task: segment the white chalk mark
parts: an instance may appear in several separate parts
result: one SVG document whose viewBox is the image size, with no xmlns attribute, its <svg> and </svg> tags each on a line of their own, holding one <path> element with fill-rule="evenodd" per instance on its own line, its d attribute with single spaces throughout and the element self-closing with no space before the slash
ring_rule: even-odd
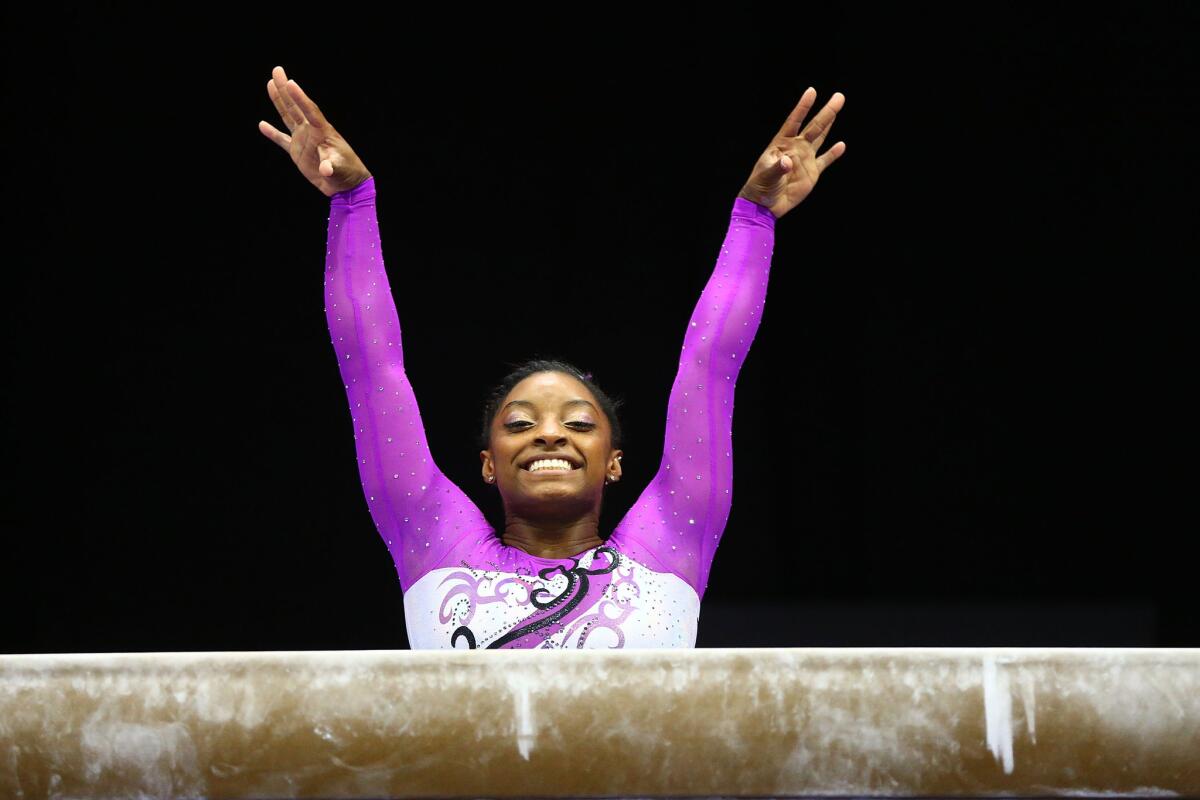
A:
<svg viewBox="0 0 1200 800">
<path fill-rule="evenodd" d="M 522 757 L 528 761 L 529 755 L 536 743 L 537 731 L 531 705 L 529 684 L 525 681 L 513 681 L 510 677 L 510 685 L 513 691 L 515 704 L 516 736 L 518 749 Z"/>
<path fill-rule="evenodd" d="M 1007 674 L 1004 670 L 998 669 L 993 654 L 985 654 L 983 664 L 983 683 L 986 725 L 987 743 L 995 758 L 1002 762 L 1005 774 L 1012 774 L 1013 767 L 1012 698 Z"/>
<path fill-rule="evenodd" d="M 1021 696 L 1026 720 L 1026 724 L 1032 743 L 1036 746 L 1036 720 L 1035 697 L 1032 674 L 1027 670 L 1023 670 L 1019 673 Z"/>
</svg>

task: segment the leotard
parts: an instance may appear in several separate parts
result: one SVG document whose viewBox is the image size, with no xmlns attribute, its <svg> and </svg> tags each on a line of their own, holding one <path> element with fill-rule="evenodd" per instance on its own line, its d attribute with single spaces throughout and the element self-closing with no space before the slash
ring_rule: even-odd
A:
<svg viewBox="0 0 1200 800">
<path fill-rule="evenodd" d="M 354 188 L 331 196 L 325 274 L 325 309 L 333 346 L 349 402 L 360 476 L 369 512 L 392 557 L 401 584 L 408 637 L 411 648 L 670 648 L 695 646 L 700 605 L 732 502 L 732 419 L 736 379 L 762 319 L 773 247 L 775 218 L 770 209 L 740 197 L 734 199 L 729 226 L 714 269 L 687 324 L 678 371 L 669 396 L 664 449 L 658 472 L 604 543 L 567 558 L 541 558 L 504 544 L 473 501 L 434 464 L 413 389 L 405 372 L 398 313 L 385 269 L 376 212 L 376 182 L 373 176 Z"/>
</svg>

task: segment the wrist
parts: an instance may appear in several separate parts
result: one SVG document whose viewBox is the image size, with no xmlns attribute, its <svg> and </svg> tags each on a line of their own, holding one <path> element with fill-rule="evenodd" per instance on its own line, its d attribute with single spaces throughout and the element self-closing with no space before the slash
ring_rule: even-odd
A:
<svg viewBox="0 0 1200 800">
<path fill-rule="evenodd" d="M 759 193 L 744 188 L 736 195 L 741 198 L 757 204 L 761 206 L 769 208 L 772 204 Z"/>
<path fill-rule="evenodd" d="M 744 190 L 738 193 L 737 198 L 755 205 L 755 215 L 761 218 L 769 217 L 772 222 L 777 218 L 772 208 L 773 203 L 754 192 Z"/>
</svg>

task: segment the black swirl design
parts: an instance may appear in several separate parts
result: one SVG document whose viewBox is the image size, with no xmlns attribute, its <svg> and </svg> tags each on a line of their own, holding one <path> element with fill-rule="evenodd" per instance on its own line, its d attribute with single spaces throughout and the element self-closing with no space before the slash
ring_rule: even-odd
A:
<svg viewBox="0 0 1200 800">
<path fill-rule="evenodd" d="M 573 566 L 568 569 L 558 564 L 538 571 L 539 577 L 549 582 L 558 571 L 566 576 L 568 585 L 560 595 L 546 600 L 538 599 L 552 593 L 542 585 L 530 592 L 530 603 L 540 610 L 558 609 L 539 619 L 529 621 L 513 629 L 489 645 L 486 649 L 497 649 L 524 636 L 558 622 L 578 606 L 587 596 L 590 586 L 589 576 L 611 573 L 619 564 L 619 555 L 615 549 L 606 545 L 596 548 L 595 554 L 605 553 L 609 558 L 609 564 L 598 569 L 580 567 L 578 558 L 572 558 Z M 451 647 L 455 646 L 460 635 L 467 640 L 468 649 L 477 649 L 476 638 L 468 626 L 462 625 L 451 635 Z"/>
</svg>

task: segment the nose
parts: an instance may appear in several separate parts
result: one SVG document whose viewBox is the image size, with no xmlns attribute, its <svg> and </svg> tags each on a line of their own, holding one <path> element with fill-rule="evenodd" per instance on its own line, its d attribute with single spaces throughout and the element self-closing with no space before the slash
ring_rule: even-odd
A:
<svg viewBox="0 0 1200 800">
<path fill-rule="evenodd" d="M 558 446 L 566 443 L 565 429 L 557 419 L 552 417 L 546 417 L 538 426 L 536 431 L 537 435 L 535 441 L 543 445 Z"/>
</svg>

